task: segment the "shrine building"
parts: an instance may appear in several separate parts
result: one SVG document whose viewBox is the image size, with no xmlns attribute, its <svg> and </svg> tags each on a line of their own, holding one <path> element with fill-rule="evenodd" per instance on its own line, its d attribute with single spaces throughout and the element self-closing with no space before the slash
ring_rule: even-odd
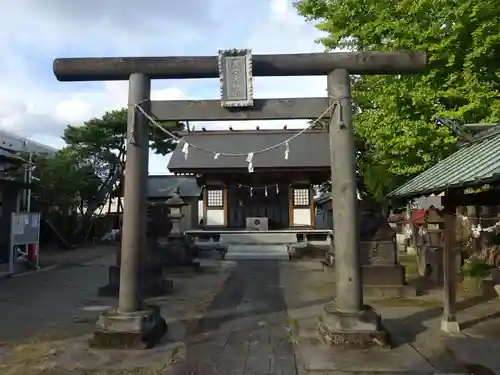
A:
<svg viewBox="0 0 500 375">
<path fill-rule="evenodd" d="M 253 230 L 314 229 L 314 220 L 315 214 L 313 186 L 318 185 L 330 179 L 330 158 L 328 133 L 325 131 L 280 129 L 269 130 L 190 131 L 182 134 L 182 138 L 173 153 L 167 168 L 174 174 L 194 175 L 202 190 L 200 207 L 203 227 L 209 230 Z M 279 145 L 267 151 L 259 152 L 275 145 Z"/>
</svg>

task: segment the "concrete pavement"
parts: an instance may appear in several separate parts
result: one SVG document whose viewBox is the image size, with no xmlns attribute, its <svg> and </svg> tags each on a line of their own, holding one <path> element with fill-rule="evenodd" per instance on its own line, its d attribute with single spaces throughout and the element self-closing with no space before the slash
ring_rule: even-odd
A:
<svg viewBox="0 0 500 375">
<path fill-rule="evenodd" d="M 441 294 L 417 298 L 368 300 L 383 316 L 384 322 L 395 338 L 396 347 L 389 351 L 347 351 L 326 346 L 317 340 L 315 326 L 324 304 L 333 300 L 335 289 L 331 274 L 324 273 L 318 260 L 291 261 L 241 259 L 237 261 L 202 260 L 203 273 L 197 274 L 188 273 L 170 274 L 176 283 L 174 294 L 149 301 L 158 305 L 169 324 L 169 333 L 163 342 L 152 350 L 140 352 L 98 351 L 88 349 L 86 342 L 99 312 L 115 304 L 116 300 L 97 298 L 97 288 L 107 282 L 107 267 L 114 262 L 114 254 L 110 253 L 97 259 L 52 270 L 0 281 L 0 373 L 16 375 L 61 374 L 80 374 L 84 371 L 101 375 L 116 374 L 158 375 L 265 374 L 307 375 L 322 374 L 408 374 L 463 373 L 478 366 L 500 374 L 500 362 L 495 354 L 500 347 L 498 336 L 500 329 L 500 301 L 468 296 L 459 297 L 459 318 L 463 324 L 463 334 L 453 337 L 440 335 Z"/>
<path fill-rule="evenodd" d="M 280 281 L 280 262 L 275 260 L 241 260 L 226 282 L 221 292 L 216 297 L 195 329 L 194 334 L 187 342 L 187 354 L 185 360 L 173 368 L 169 374 L 177 375 L 194 374 L 212 375 L 225 374 L 257 375 L 272 374 L 282 374 L 293 375 L 297 373 L 293 345 L 287 325 L 286 306 Z"/>
</svg>

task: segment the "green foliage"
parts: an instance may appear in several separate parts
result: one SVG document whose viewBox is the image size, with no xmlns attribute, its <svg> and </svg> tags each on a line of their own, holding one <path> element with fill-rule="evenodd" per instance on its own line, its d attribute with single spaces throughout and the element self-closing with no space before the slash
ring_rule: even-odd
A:
<svg viewBox="0 0 500 375">
<path fill-rule="evenodd" d="M 117 168 L 122 168 L 125 160 L 127 121 L 127 109 L 106 112 L 101 118 L 93 118 L 79 126 L 68 125 L 64 131 L 62 138 L 67 145 L 53 156 L 36 156 L 34 160 L 34 170 L 36 198 L 39 202 L 48 207 L 58 207 L 62 212 L 67 213 L 78 208 L 80 213 L 93 199 L 98 201 L 103 198 L 98 196 L 98 191 L 114 174 Z M 149 127 L 150 147 L 157 153 L 166 154 L 172 151 L 176 143 L 160 130 Z M 182 130 L 183 123 L 161 123 L 171 131 Z M 115 185 L 119 186 L 120 181 Z"/>
<path fill-rule="evenodd" d="M 302 0 L 295 3 L 299 14 L 316 23 L 317 28 L 326 34 L 320 41 L 328 50 L 345 49 L 356 51 L 373 51 L 422 50 L 428 52 L 428 70 L 423 74 L 411 76 L 357 76 L 353 83 L 353 97 L 361 112 L 354 117 L 355 130 L 359 138 L 365 139 L 367 148 L 358 161 L 358 167 L 364 176 L 364 182 L 370 195 L 381 197 L 403 182 L 428 168 L 455 150 L 457 139 L 448 129 L 436 126 L 434 122 L 437 116 L 444 116 L 467 123 L 494 123 L 500 121 L 500 25 L 500 8 L 497 2 L 490 0 L 399 0 Z"/>
<path fill-rule="evenodd" d="M 86 163 L 83 163 L 77 152 L 67 146 L 53 155 L 35 155 L 33 161 L 33 177 L 35 177 L 33 183 L 33 197 L 39 205 L 39 209 L 46 211 L 57 207 L 61 212 L 68 214 L 78 208 L 81 210 L 92 199 L 101 183 L 92 166 Z"/>
<path fill-rule="evenodd" d="M 477 259 L 472 258 L 466 261 L 462 268 L 462 272 L 465 277 L 476 277 L 480 278 L 488 276 L 490 270 L 493 267 Z"/>
<path fill-rule="evenodd" d="M 100 118 L 93 118 L 79 126 L 68 125 L 64 132 L 63 139 L 67 145 L 77 152 L 88 162 L 92 164 L 101 178 L 105 177 L 113 167 L 123 162 L 126 145 L 127 117 L 127 108 L 107 112 Z M 148 127 L 150 143 L 150 148 L 155 152 L 164 155 L 170 153 L 175 147 L 175 141 L 160 130 L 152 126 Z M 182 130 L 184 124 L 167 122 L 160 124 L 165 128 L 171 131 L 176 130 Z"/>
</svg>

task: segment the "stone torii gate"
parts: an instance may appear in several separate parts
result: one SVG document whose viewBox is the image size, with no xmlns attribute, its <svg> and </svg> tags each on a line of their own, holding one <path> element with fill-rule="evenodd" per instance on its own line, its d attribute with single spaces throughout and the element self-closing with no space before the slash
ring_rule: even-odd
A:
<svg viewBox="0 0 500 375">
<path fill-rule="evenodd" d="M 332 178 L 332 199 L 335 228 L 335 247 L 337 295 L 335 303 L 327 306 L 321 321 L 322 330 L 335 344 L 356 343 L 363 345 L 376 341 L 384 341 L 379 315 L 374 310 L 364 311 L 360 268 L 356 184 L 356 168 L 350 85 L 350 74 L 414 74 L 426 69 L 426 55 L 422 52 L 317 53 L 309 54 L 252 55 L 249 50 L 220 51 L 219 56 L 177 57 L 68 58 L 55 60 L 53 68 L 58 81 L 88 81 L 129 80 L 126 170 L 121 252 L 121 271 L 118 309 L 101 315 L 94 337 L 96 346 L 123 348 L 151 346 L 165 334 L 166 326 L 157 309 L 143 306 L 139 290 L 142 253 L 146 248 L 146 231 L 145 222 L 147 202 L 146 190 L 148 170 L 148 121 L 142 110 L 158 121 L 239 120 L 312 119 L 319 117 L 328 107 L 333 105 L 329 127 Z M 328 98 L 258 99 L 253 99 L 252 76 L 312 76 L 327 76 Z M 180 101 L 150 101 L 151 79 L 219 78 L 221 82 L 222 100 Z"/>
</svg>

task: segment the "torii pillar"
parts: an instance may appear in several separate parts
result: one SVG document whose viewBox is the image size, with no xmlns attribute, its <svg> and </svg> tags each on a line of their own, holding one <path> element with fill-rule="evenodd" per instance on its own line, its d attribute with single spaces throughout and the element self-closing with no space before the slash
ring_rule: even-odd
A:
<svg viewBox="0 0 500 375">
<path fill-rule="evenodd" d="M 146 234 L 147 200 L 147 185 L 149 157 L 148 120 L 135 106 L 139 106 L 147 113 L 149 113 L 151 81 L 149 77 L 141 73 L 131 73 L 129 79 L 129 92 L 127 125 L 126 168 L 126 176 L 124 186 L 124 206 L 121 242 L 119 293 L 118 307 L 101 315 L 97 323 L 97 327 L 89 344 L 95 348 L 138 349 L 151 347 L 164 336 L 167 330 L 167 325 L 156 307 L 142 305 L 141 292 L 144 293 L 143 282 L 150 279 L 149 270 L 149 252 Z"/>
<path fill-rule="evenodd" d="M 346 69 L 336 69 L 327 76 L 328 93 L 331 101 L 336 103 L 330 121 L 329 129 L 332 182 L 332 201 L 334 229 L 334 240 L 336 291 L 336 299 L 333 303 L 326 305 L 318 325 L 318 331 L 325 341 L 330 344 L 363 348 L 373 346 L 389 346 L 388 334 L 382 325 L 381 316 L 373 309 L 363 304 L 363 288 L 361 268 L 359 257 L 360 249 L 359 212 L 357 195 L 355 146 L 354 133 L 352 126 L 352 105 L 350 75 Z"/>
</svg>

